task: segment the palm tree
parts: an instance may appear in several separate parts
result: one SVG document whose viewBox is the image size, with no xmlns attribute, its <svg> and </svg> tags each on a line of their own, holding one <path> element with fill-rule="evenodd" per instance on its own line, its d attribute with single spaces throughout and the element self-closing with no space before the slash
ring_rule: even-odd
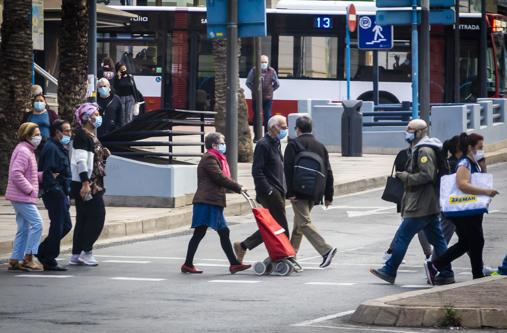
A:
<svg viewBox="0 0 507 333">
<path fill-rule="evenodd" d="M 225 39 L 215 39 L 213 43 L 214 69 L 215 75 L 215 102 L 214 111 L 217 112 L 215 119 L 215 127 L 218 132 L 225 133 L 227 76 L 227 48 Z M 238 162 L 251 162 L 253 158 L 253 147 L 250 129 L 248 122 L 248 114 L 246 101 L 243 89 L 239 88 L 238 93 Z M 240 51 L 239 50 L 237 62 L 239 63 Z M 236 83 L 239 87 L 239 76 Z M 240 41 L 238 39 L 238 45 L 240 45 Z"/>
<path fill-rule="evenodd" d="M 61 117 L 70 121 L 73 119 L 73 111 L 77 105 L 84 102 L 86 97 L 88 58 L 88 29 L 89 21 L 87 0 L 63 0 L 62 5 L 61 28 L 59 43 L 59 52 L 60 62 L 58 94 L 59 112 Z"/>
<path fill-rule="evenodd" d="M 30 109 L 30 99 L 32 68 L 32 53 L 33 55 L 31 14 L 32 8 L 32 0 L 3 1 L 3 21 L 1 29 L 0 64 L 0 177 L 0 194 L 5 192 L 10 156 L 17 142 L 16 133 L 21 121 L 23 113 Z"/>
</svg>

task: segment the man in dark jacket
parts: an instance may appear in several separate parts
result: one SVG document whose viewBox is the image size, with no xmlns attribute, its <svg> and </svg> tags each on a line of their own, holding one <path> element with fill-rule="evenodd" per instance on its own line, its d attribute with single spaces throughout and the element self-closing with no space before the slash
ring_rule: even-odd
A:
<svg viewBox="0 0 507 333">
<path fill-rule="evenodd" d="M 324 239 L 319 233 L 311 220 L 311 212 L 314 206 L 322 203 L 322 197 L 316 198 L 300 193 L 296 193 L 294 186 L 294 168 L 298 154 L 304 152 L 309 152 L 317 154 L 325 165 L 326 173 L 326 178 L 325 189 L 323 189 L 325 206 L 327 207 L 332 203 L 334 191 L 334 182 L 332 170 L 330 165 L 328 152 L 324 145 L 316 140 L 312 133 L 312 120 L 306 116 L 302 116 L 296 119 L 296 132 L 297 138 L 289 142 L 286 148 L 284 156 L 284 167 L 287 185 L 287 197 L 291 202 L 294 213 L 294 225 L 291 240 L 292 245 L 297 253 L 304 235 L 323 258 L 320 268 L 328 267 L 337 251 L 337 249 L 326 243 Z"/>
<path fill-rule="evenodd" d="M 44 241 L 40 244 L 37 257 L 42 264 L 45 271 L 66 271 L 66 269 L 59 266 L 56 260 L 60 253 L 60 243 L 62 238 L 71 230 L 72 226 L 69 210 L 70 206 L 69 198 L 71 177 L 70 162 L 67 149 L 65 146 L 69 144 L 71 136 L 71 127 L 68 121 L 60 120 L 55 120 L 51 127 L 51 137 L 44 146 L 39 163 L 39 171 L 43 172 L 42 190 L 43 194 L 42 198 L 49 215 L 50 221 L 50 226 L 48 234 Z"/>
<path fill-rule="evenodd" d="M 257 143 L 254 153 L 254 159 L 252 167 L 252 175 L 254 179 L 257 200 L 263 207 L 267 208 L 273 217 L 284 230 L 285 234 L 289 237 L 288 225 L 286 217 L 285 205 L 286 185 L 284 173 L 283 158 L 280 146 L 280 141 L 286 137 L 288 132 L 286 118 L 280 115 L 275 115 L 268 120 L 268 133 Z M 242 242 L 234 242 L 234 248 L 238 260 L 242 262 L 247 249 L 251 250 L 259 245 L 263 242 L 260 232 L 258 230 Z"/>
<path fill-rule="evenodd" d="M 97 129 L 97 133 L 99 138 L 115 130 L 121 126 L 122 109 L 122 105 L 119 97 L 111 91 L 110 82 L 105 78 L 101 78 L 97 84 L 97 88 L 98 94 L 97 103 L 99 106 L 99 112 L 103 119 L 102 125 Z"/>
<path fill-rule="evenodd" d="M 401 264 L 410 243 L 413 238 L 419 231 L 424 230 L 429 242 L 434 246 L 435 257 L 440 257 L 448 248 L 441 229 L 439 217 L 440 211 L 439 202 L 435 187 L 438 175 L 438 157 L 436 150 L 442 149 L 442 144 L 438 139 L 428 137 L 428 127 L 426 122 L 420 119 L 416 119 L 409 122 L 405 136 L 407 141 L 411 144 L 412 151 L 406 171 L 396 172 L 396 176 L 404 183 L 405 190 L 402 201 L 401 210 L 403 221 L 395 235 L 392 250 L 392 257 L 386 261 L 384 267 L 377 269 L 369 269 L 372 274 L 389 283 L 394 283 L 399 265 Z M 454 282 L 454 275 L 449 264 L 435 279 L 436 284 L 448 284 Z"/>
</svg>

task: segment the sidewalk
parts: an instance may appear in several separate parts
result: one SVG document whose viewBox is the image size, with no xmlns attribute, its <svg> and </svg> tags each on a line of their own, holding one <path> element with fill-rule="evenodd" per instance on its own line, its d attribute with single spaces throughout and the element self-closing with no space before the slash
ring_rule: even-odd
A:
<svg viewBox="0 0 507 333">
<path fill-rule="evenodd" d="M 157 233 L 166 232 L 179 228 L 190 226 L 192 206 L 187 206 L 176 208 L 149 208 L 127 207 L 107 207 L 105 227 L 99 240 L 99 244 L 104 244 L 149 236 Z M 386 176 L 390 173 L 394 159 L 394 155 L 363 155 L 363 157 L 343 157 L 339 154 L 330 154 L 330 160 L 334 174 L 335 186 L 335 195 L 341 195 L 381 187 L 385 185 Z M 15 216 L 11 205 L 4 197 L 0 197 L 0 259 L 8 258 L 10 254 L 13 240 L 16 230 Z M 246 214 L 251 210 L 242 196 L 237 194 L 227 194 L 227 207 L 225 211 L 226 216 L 234 216 Z M 254 187 L 250 163 L 240 163 L 238 173 L 238 182 L 249 189 L 252 196 Z M 492 153 L 486 153 L 489 163 L 507 162 L 507 147 Z M 39 205 L 44 222 L 43 236 L 48 232 L 49 222 L 47 213 L 40 200 Z M 69 248 L 72 241 L 72 231 L 62 241 L 63 249 Z M 75 210 L 72 206 L 70 214 L 75 222 Z"/>
<path fill-rule="evenodd" d="M 494 328 L 507 328 L 507 276 L 496 276 L 445 286 L 437 287 L 427 290 L 409 292 L 368 301 L 360 305 L 352 316 L 351 320 L 357 323 L 371 325 L 409 327 L 432 327 L 445 326 L 443 321 L 457 319 L 464 328 L 479 328 L 483 327 Z M 454 314 L 449 314 L 450 310 L 454 310 Z"/>
</svg>

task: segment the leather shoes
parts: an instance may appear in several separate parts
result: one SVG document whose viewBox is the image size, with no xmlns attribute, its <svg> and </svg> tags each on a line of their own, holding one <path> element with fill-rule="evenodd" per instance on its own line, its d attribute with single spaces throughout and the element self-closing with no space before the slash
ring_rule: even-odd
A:
<svg viewBox="0 0 507 333">
<path fill-rule="evenodd" d="M 231 274 L 235 274 L 235 273 L 249 269 L 252 266 L 250 265 L 238 264 L 240 265 L 230 265 L 230 266 L 229 270 Z"/>
<path fill-rule="evenodd" d="M 57 266 L 43 266 L 44 271 L 53 271 L 60 272 L 67 271 L 67 268 L 56 265 Z"/>
<path fill-rule="evenodd" d="M 194 267 L 196 266 L 189 266 L 185 264 L 184 263 L 181 267 L 181 271 L 182 273 L 195 274 L 200 274 L 204 272 L 202 270 L 198 270 Z"/>
</svg>

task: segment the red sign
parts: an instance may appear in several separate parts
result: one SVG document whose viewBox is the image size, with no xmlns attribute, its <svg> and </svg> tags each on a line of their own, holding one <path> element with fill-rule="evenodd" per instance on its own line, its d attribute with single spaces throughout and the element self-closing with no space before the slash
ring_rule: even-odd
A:
<svg viewBox="0 0 507 333">
<path fill-rule="evenodd" d="M 354 32 L 356 30 L 357 22 L 357 18 L 355 6 L 353 4 L 349 4 L 351 5 L 347 6 L 347 17 L 349 30 L 350 32 Z"/>
</svg>

